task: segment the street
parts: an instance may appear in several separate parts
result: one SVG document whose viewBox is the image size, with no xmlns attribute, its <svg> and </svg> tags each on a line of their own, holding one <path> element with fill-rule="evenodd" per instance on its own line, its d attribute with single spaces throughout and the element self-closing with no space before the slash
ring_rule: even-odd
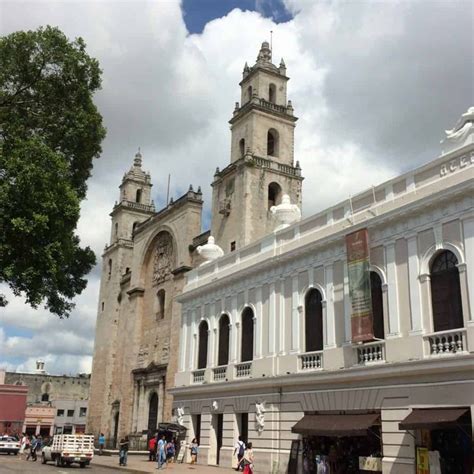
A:
<svg viewBox="0 0 474 474">
<path fill-rule="evenodd" d="M 35 462 L 22 460 L 17 456 L 2 454 L 0 454 L 0 473 L 14 473 L 31 474 L 52 472 L 54 473 L 61 474 L 73 472 L 85 472 L 93 474 L 111 474 L 112 470 L 109 468 L 100 467 L 92 464 L 91 466 L 87 467 L 85 471 L 81 469 L 79 465 L 73 465 L 72 467 L 64 468 L 58 468 L 52 463 L 45 465 L 42 464 L 40 458 Z M 117 471 L 119 468 L 117 465 Z"/>
</svg>

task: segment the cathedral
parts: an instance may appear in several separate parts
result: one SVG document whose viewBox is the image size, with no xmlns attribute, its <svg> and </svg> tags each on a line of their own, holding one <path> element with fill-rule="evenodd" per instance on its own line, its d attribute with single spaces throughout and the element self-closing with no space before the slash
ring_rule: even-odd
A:
<svg viewBox="0 0 474 474">
<path fill-rule="evenodd" d="M 201 190 L 190 187 L 187 193 L 156 211 L 151 196 L 151 176 L 143 169 L 142 155 L 138 152 L 129 171 L 125 173 L 120 188 L 119 199 L 112 209 L 110 241 L 102 255 L 102 272 L 96 328 L 87 431 L 97 434 L 103 432 L 113 447 L 121 436 L 129 435 L 133 446 L 139 447 L 143 432 L 153 432 L 159 423 L 172 421 L 172 397 L 168 390 L 173 387 L 178 360 L 179 334 L 181 314 L 176 298 L 182 292 L 186 273 L 203 262 L 196 248 L 206 243 L 211 234 L 225 254 L 230 254 L 271 232 L 275 225 L 270 208 L 281 203 L 284 193 L 290 197 L 291 202 L 301 207 L 302 178 L 299 163 L 294 161 L 294 130 L 297 119 L 287 93 L 286 67 L 283 59 L 278 67 L 273 64 L 269 44 L 264 41 L 252 68 L 245 64 L 241 83 L 241 103 L 236 103 L 231 119 L 231 162 L 221 170 L 216 169 L 212 183 L 212 207 L 211 230 L 201 232 L 203 203 Z"/>
<path fill-rule="evenodd" d="M 112 211 L 110 242 L 104 250 L 87 429 L 96 435 L 103 432 L 113 448 L 121 436 L 129 435 L 132 449 L 143 448 L 147 438 L 161 423 L 172 422 L 184 427 L 186 441 L 199 440 L 199 463 L 235 468 L 235 442 L 238 437 L 253 444 L 256 472 L 275 473 L 332 472 L 378 472 L 401 474 L 418 472 L 417 466 L 430 466 L 430 472 L 472 473 L 474 393 L 474 107 L 469 108 L 451 130 L 446 131 L 440 155 L 424 165 L 379 184 L 302 220 L 302 173 L 294 154 L 294 131 L 297 119 L 287 93 L 288 78 L 285 63 L 273 64 L 270 46 L 264 41 L 253 66 L 244 65 L 240 100 L 232 113 L 230 163 L 215 172 L 212 183 L 211 229 L 202 233 L 202 193 L 192 189 L 157 212 L 151 199 L 151 178 L 142 168 L 142 156 L 138 153 L 120 185 L 120 197 Z"/>
</svg>

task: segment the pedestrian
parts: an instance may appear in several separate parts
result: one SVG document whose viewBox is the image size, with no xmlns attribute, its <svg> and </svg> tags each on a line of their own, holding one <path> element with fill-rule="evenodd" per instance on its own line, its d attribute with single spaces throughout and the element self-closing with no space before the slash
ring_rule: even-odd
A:
<svg viewBox="0 0 474 474">
<path fill-rule="evenodd" d="M 157 469 L 161 469 L 166 462 L 166 452 L 165 454 L 166 438 L 164 434 L 163 434 L 159 440 L 157 446 Z"/>
<path fill-rule="evenodd" d="M 26 459 L 26 461 L 29 461 L 30 457 L 32 457 L 33 450 L 33 446 L 36 442 L 36 440 L 35 435 L 32 435 L 29 446 L 29 450 Z"/>
<path fill-rule="evenodd" d="M 242 462 L 244 467 L 243 473 L 246 474 L 253 474 L 254 457 L 253 455 L 252 444 L 251 442 L 247 444 Z"/>
<path fill-rule="evenodd" d="M 166 463 L 167 465 L 170 463 L 174 462 L 175 450 L 175 446 L 173 440 L 170 440 L 166 445 Z"/>
<path fill-rule="evenodd" d="M 237 456 L 237 466 L 235 470 L 238 471 L 243 470 L 243 467 L 241 462 L 244 456 L 246 446 L 244 441 L 243 441 L 241 436 L 238 436 L 238 439 L 235 445 L 234 450 L 234 456 Z"/>
<path fill-rule="evenodd" d="M 32 446 L 31 453 L 32 460 L 35 462 L 37 461 L 37 452 L 41 450 L 42 445 L 42 441 L 41 436 L 38 436 L 35 441 L 34 445 Z"/>
<path fill-rule="evenodd" d="M 196 438 L 194 438 L 191 443 L 190 449 L 191 453 L 191 464 L 196 464 L 198 455 L 199 446 L 198 442 Z"/>
<path fill-rule="evenodd" d="M 101 456 L 105 447 L 105 437 L 103 433 L 101 433 L 98 439 L 99 447 L 99 455 Z"/>
<path fill-rule="evenodd" d="M 26 433 L 23 433 L 21 438 L 20 445 L 20 449 L 19 454 L 21 459 L 23 455 L 28 448 L 29 446 L 29 441 L 27 436 Z"/>
<path fill-rule="evenodd" d="M 156 442 L 157 444 L 156 437 L 154 436 L 152 436 L 149 441 L 148 445 L 149 455 L 149 461 L 155 461 L 156 459 Z"/>
<path fill-rule="evenodd" d="M 126 437 L 121 439 L 119 445 L 119 450 L 120 448 L 119 455 L 119 465 L 121 466 L 125 466 L 127 465 L 127 461 L 129 445 L 129 440 L 127 435 Z"/>
</svg>

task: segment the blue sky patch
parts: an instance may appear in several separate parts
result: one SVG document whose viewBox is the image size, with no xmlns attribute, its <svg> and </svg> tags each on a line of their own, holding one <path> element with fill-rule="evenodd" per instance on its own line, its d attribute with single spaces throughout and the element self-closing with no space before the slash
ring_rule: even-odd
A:
<svg viewBox="0 0 474 474">
<path fill-rule="evenodd" d="M 280 23 L 286 22 L 292 19 L 292 15 L 287 10 L 282 0 L 183 0 L 182 5 L 183 15 L 186 26 L 190 34 L 201 33 L 208 22 L 214 19 L 222 17 L 237 7 L 242 10 L 258 11 L 263 17 L 270 18 L 275 22 Z"/>
</svg>

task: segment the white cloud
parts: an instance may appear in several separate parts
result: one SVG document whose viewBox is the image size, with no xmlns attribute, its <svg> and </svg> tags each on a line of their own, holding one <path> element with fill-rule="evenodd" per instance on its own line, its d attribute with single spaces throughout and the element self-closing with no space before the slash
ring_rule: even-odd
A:
<svg viewBox="0 0 474 474">
<path fill-rule="evenodd" d="M 425 2 L 308 2 L 304 0 L 285 0 L 295 19 L 278 25 L 254 12 L 234 10 L 224 17 L 208 22 L 202 34 L 187 35 L 179 3 L 154 1 L 132 2 L 1 2 L 0 27 L 2 34 L 46 24 L 58 25 L 69 37 L 83 36 L 90 54 L 98 58 L 103 70 L 103 90 L 95 97 L 108 130 L 101 158 L 96 161 L 87 199 L 83 204 L 78 230 L 84 244 L 90 245 L 99 257 L 111 231 L 109 213 L 118 195 L 118 185 L 138 146 L 142 146 L 144 168 L 151 171 L 157 205 L 163 204 L 168 174 L 171 173 L 172 196 L 185 191 L 190 183 L 202 186 L 209 213 L 210 183 L 216 166 L 223 168 L 229 161 L 230 135 L 227 121 L 239 96 L 238 84 L 245 61 L 254 63 L 260 44 L 273 29 L 274 61 L 285 58 L 290 78 L 288 95 L 299 118 L 296 130 L 295 157 L 300 161 L 304 175 L 303 204 L 306 216 L 437 155 L 442 130 L 449 127 L 472 101 L 472 75 L 468 66 L 472 60 L 472 2 L 432 2 L 427 16 Z M 6 332 L 16 328 L 34 331 L 34 337 L 16 336 L 15 340 L 4 335 L 1 344 L 23 361 L 18 368 L 31 368 L 37 355 L 47 359 L 50 371 L 83 370 L 90 362 L 97 304 L 100 264 L 92 274 L 88 288 L 77 300 L 77 307 L 69 320 L 60 321 L 43 310 L 33 311 L 17 298 L 10 298 L 10 305 L 0 313 L 0 321 Z"/>
</svg>

